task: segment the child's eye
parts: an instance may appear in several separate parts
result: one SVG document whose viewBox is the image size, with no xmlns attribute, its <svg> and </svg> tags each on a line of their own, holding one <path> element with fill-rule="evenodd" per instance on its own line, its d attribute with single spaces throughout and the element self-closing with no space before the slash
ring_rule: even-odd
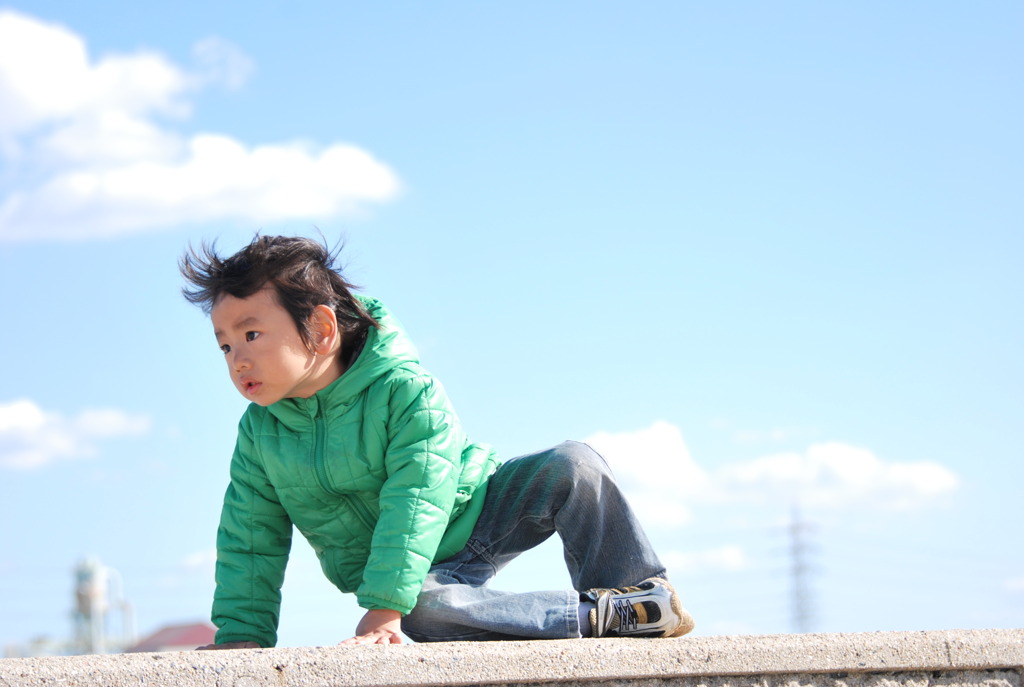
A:
<svg viewBox="0 0 1024 687">
<path fill-rule="evenodd" d="M 248 342 L 254 341 L 259 336 L 259 332 L 253 331 L 248 331 L 245 335 L 245 340 Z"/>
<path fill-rule="evenodd" d="M 229 353 L 231 349 L 229 345 L 223 345 L 219 347 L 221 348 L 220 349 L 225 355 Z"/>
</svg>

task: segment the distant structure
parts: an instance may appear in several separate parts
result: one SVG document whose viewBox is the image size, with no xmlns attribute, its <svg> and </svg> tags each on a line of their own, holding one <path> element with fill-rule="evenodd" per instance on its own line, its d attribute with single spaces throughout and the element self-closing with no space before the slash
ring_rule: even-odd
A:
<svg viewBox="0 0 1024 687">
<path fill-rule="evenodd" d="M 788 528 L 790 541 L 791 577 L 791 586 L 792 632 L 797 633 L 813 632 L 816 614 L 809 580 L 811 569 L 808 558 L 811 548 L 807 537 L 814 527 L 802 518 L 798 505 L 793 505 L 792 519 Z"/>
<path fill-rule="evenodd" d="M 171 625 L 163 627 L 151 635 L 142 639 L 136 644 L 125 649 L 125 653 L 152 652 L 190 651 L 202 646 L 215 643 L 216 628 L 205 622 L 195 623 Z"/>
<path fill-rule="evenodd" d="M 131 605 L 124 599 L 120 574 L 114 569 L 104 566 L 95 558 L 87 558 L 78 564 L 74 571 L 75 579 L 73 627 L 72 653 L 85 654 L 100 654 L 121 651 L 124 647 L 135 643 L 134 615 Z M 119 636 L 108 636 L 108 616 L 112 609 L 120 611 L 121 623 Z"/>
<path fill-rule="evenodd" d="M 168 625 L 139 641 L 136 635 L 133 606 L 124 598 L 122 580 L 118 571 L 101 563 L 98 558 L 88 557 L 79 562 L 73 570 L 74 578 L 72 621 L 72 635 L 70 639 L 59 639 L 40 637 L 23 644 L 13 644 L 0 647 L 2 658 L 36 657 L 141 652 L 158 652 L 192 650 L 196 647 L 214 643 L 216 629 L 206 621 Z M 110 615 L 118 615 L 120 621 L 117 633 L 111 631 Z M 6 684 L 0 676 L 0 685 Z"/>
</svg>

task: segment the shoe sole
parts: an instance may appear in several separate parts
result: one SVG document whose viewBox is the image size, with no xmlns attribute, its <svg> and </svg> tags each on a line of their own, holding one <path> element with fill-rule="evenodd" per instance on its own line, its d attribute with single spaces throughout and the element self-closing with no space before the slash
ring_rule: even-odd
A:
<svg viewBox="0 0 1024 687">
<path fill-rule="evenodd" d="M 671 584 L 663 580 L 663 584 L 669 588 L 671 592 L 670 599 L 670 604 L 673 611 L 680 619 L 680 623 L 676 629 L 672 632 L 663 636 L 667 638 L 672 638 L 684 636 L 693 630 L 695 626 L 695 622 L 692 616 L 682 605 L 679 595 Z"/>
</svg>

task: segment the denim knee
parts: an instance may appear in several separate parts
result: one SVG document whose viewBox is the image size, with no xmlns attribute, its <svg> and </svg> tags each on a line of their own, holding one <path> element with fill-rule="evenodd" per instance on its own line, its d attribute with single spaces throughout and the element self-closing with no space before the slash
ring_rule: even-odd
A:
<svg viewBox="0 0 1024 687">
<path fill-rule="evenodd" d="M 435 641 L 436 628 L 440 619 L 436 616 L 441 614 L 432 612 L 433 605 L 433 597 L 437 596 L 437 591 L 441 587 L 437 587 L 428 579 L 426 584 L 427 588 L 421 591 L 417 604 L 410 613 L 403 617 L 401 621 L 402 632 L 415 642 Z"/>
<path fill-rule="evenodd" d="M 610 467 L 602 456 L 595 450 L 587 444 L 575 441 L 567 441 L 553 448 L 550 459 L 561 465 L 561 470 L 569 477 L 574 484 L 578 484 L 592 481 L 597 482 L 608 480 L 614 480 Z"/>
<path fill-rule="evenodd" d="M 415 609 L 411 613 L 405 616 L 401 620 L 401 626 L 402 632 L 415 642 L 425 642 L 432 641 L 433 637 L 429 633 L 432 624 L 428 614 L 421 610 L 418 614 Z"/>
</svg>

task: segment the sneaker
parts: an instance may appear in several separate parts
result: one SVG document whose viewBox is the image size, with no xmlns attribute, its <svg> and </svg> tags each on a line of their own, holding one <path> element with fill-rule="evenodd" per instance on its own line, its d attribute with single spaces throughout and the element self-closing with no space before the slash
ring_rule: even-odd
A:
<svg viewBox="0 0 1024 687">
<path fill-rule="evenodd" d="M 670 583 L 660 578 L 650 578 L 635 586 L 607 589 L 596 588 L 581 593 L 581 600 L 594 603 L 596 608 L 590 611 L 590 619 L 593 637 L 679 637 L 691 631 L 694 626 L 694 619 L 682 606 L 678 595 Z"/>
</svg>

